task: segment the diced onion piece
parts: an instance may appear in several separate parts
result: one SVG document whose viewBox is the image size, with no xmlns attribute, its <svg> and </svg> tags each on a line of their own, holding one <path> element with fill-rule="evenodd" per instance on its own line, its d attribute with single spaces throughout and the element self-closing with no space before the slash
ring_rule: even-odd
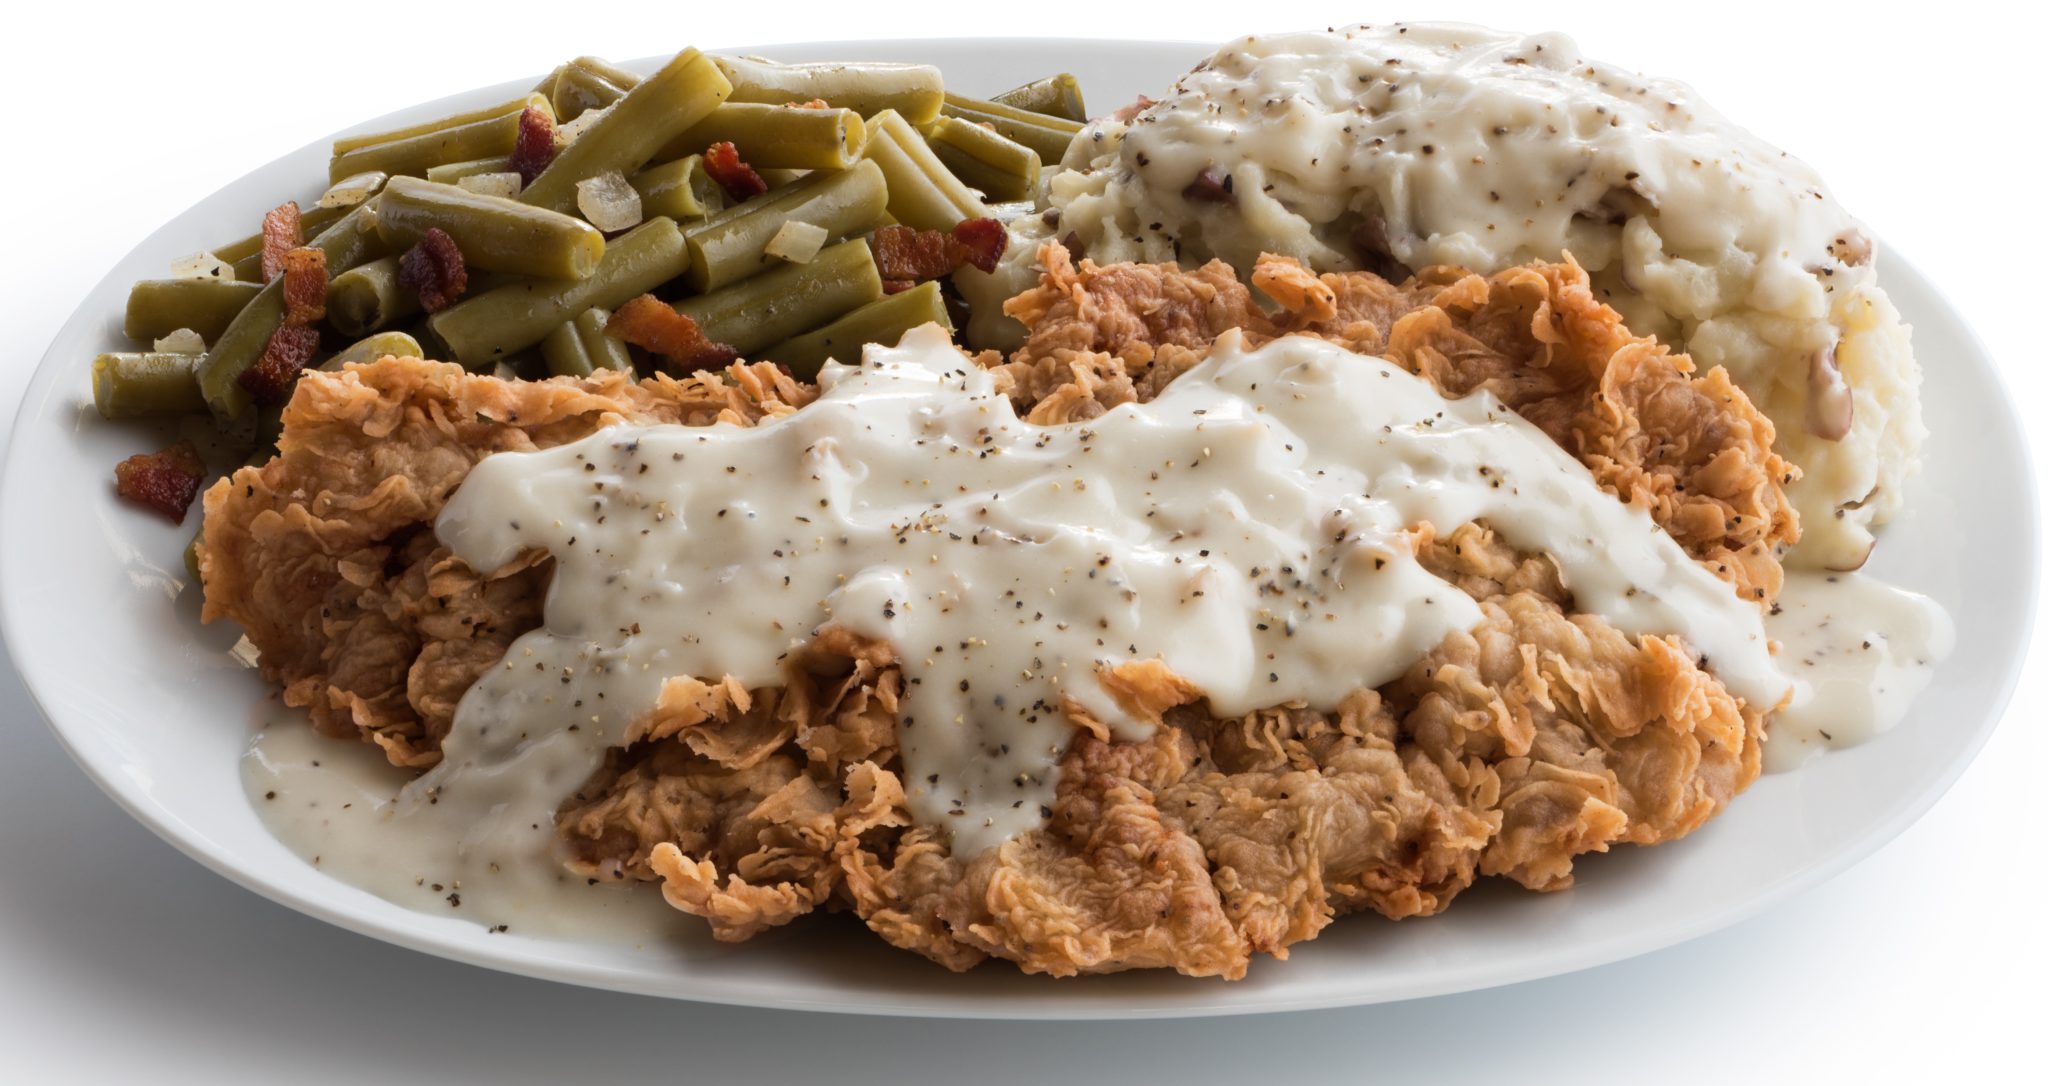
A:
<svg viewBox="0 0 2048 1086">
<path fill-rule="evenodd" d="M 171 263 L 169 271 L 171 277 L 181 279 L 187 278 L 214 279 L 233 282 L 236 278 L 233 265 L 223 261 L 210 252 L 202 251 L 179 258 Z"/>
<path fill-rule="evenodd" d="M 455 184 L 462 189 L 479 194 L 507 198 L 516 197 L 523 188 L 521 176 L 517 171 L 507 171 L 475 174 L 458 179 Z"/>
<path fill-rule="evenodd" d="M 206 352 L 207 344 L 200 334 L 190 328 L 180 328 L 153 342 L 153 351 L 182 354 L 199 354 Z"/>
<path fill-rule="evenodd" d="M 245 668 L 257 668 L 261 661 L 261 652 L 247 636 L 243 634 L 228 651 L 229 657 Z"/>
<path fill-rule="evenodd" d="M 572 120 L 558 126 L 556 130 L 558 151 L 574 143 L 576 139 L 599 119 L 609 113 L 612 107 L 608 106 L 599 109 L 587 110 L 579 114 Z"/>
<path fill-rule="evenodd" d="M 362 203 L 380 190 L 388 179 L 388 175 L 380 171 L 366 171 L 345 178 L 333 184 L 316 202 L 320 208 L 340 208 L 353 207 Z"/>
<path fill-rule="evenodd" d="M 763 248 L 767 255 L 795 264 L 807 264 L 820 252 L 828 236 L 827 230 L 818 225 L 793 219 L 785 222 Z"/>
<path fill-rule="evenodd" d="M 637 225 L 644 219 L 640 195 L 618 170 L 606 173 L 576 183 L 578 209 L 590 224 L 607 233 L 622 231 Z"/>
</svg>

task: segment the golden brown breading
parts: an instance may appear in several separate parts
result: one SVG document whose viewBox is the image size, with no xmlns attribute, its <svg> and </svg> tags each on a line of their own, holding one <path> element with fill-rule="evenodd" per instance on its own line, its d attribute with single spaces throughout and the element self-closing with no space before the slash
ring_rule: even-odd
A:
<svg viewBox="0 0 2048 1086">
<path fill-rule="evenodd" d="M 460 366 L 406 359 L 305 374 L 286 409 L 278 455 L 263 465 L 242 468 L 208 489 L 198 560 L 205 586 L 204 621 L 233 618 L 259 649 L 265 677 L 283 685 L 286 704 L 307 709 L 323 733 L 374 739 L 395 765 L 433 765 L 459 696 L 517 635 L 536 625 L 547 569 L 539 560 L 486 581 L 450 555 L 432 536 L 432 521 L 473 465 L 489 453 L 559 445 L 624 419 L 705 424 L 718 420 L 747 423 L 806 404 L 816 393 L 770 365 L 734 366 L 730 385 L 711 375 L 638 382 L 610 370 L 583 381 L 510 382 L 466 373 Z"/>
<path fill-rule="evenodd" d="M 1618 314 L 1594 298 L 1583 270 L 1573 263 L 1527 265 L 1484 278 L 1456 268 L 1430 268 L 1398 286 L 1364 271 L 1314 275 L 1293 260 L 1262 256 L 1253 281 L 1283 308 L 1269 315 L 1220 260 L 1191 271 L 1171 265 L 1076 265 L 1058 244 L 1043 248 L 1041 285 L 1011 300 L 1004 309 L 1027 326 L 1028 340 L 999 371 L 1005 388 L 1042 423 L 1089 418 L 1119 403 L 1147 399 L 1200 358 L 1219 334 L 1242 327 L 1251 346 L 1284 334 L 1309 334 L 1402 365 L 1453 397 L 1487 389 L 1586 464 L 1604 488 L 1646 508 L 1692 554 L 1762 604 L 1774 600 L 1783 581 L 1778 555 L 1799 536 L 1796 516 L 1782 489 L 1797 470 L 1772 451 L 1773 426 L 1718 368 L 1695 378 L 1690 360 L 1627 331 Z"/>
<path fill-rule="evenodd" d="M 595 878 L 650 880 L 721 939 L 740 940 L 819 908 L 851 910 L 886 941 L 960 970 L 993 956 L 1054 976 L 1160 966 L 1195 975 L 1242 976 L 1255 954 L 1282 955 L 1341 914 L 1368 909 L 1394 919 L 1435 914 L 1482 873 L 1549 890 L 1569 885 L 1575 857 L 1620 843 L 1657 844 L 1693 830 L 1757 775 L 1762 720 L 1667 638 L 1627 638 L 1597 617 L 1571 613 L 1571 596 L 1546 557 L 1517 553 L 1478 524 L 1422 530 L 1416 544 L 1423 564 L 1480 601 L 1484 616 L 1381 690 L 1359 690 L 1331 714 L 1288 705 L 1218 720 L 1200 698 L 1199 680 L 1148 663 L 1123 666 L 1108 685 L 1132 711 L 1161 721 L 1150 741 L 1115 742 L 1080 718 L 1044 826 L 976 857 L 951 856 L 943 832 L 913 823 L 903 796 L 893 729 L 904 682 L 890 646 L 826 628 L 791 663 L 782 686 L 752 690 L 711 676 L 671 678 L 656 709 L 563 808 L 556 822 L 576 869 Z M 815 394 L 771 367 L 733 367 L 727 378 L 505 382 L 411 359 L 307 375 L 287 412 L 280 456 L 212 488 L 201 552 L 209 618 L 236 618 L 262 652 L 265 671 L 328 732 L 372 739 L 398 764 L 431 765 L 461 693 L 516 635 L 538 623 L 545 556 L 485 579 L 437 544 L 430 524 L 470 467 L 488 452 L 555 445 L 619 420 L 748 424 L 795 409 Z M 1771 596 L 1779 581 L 1773 548 L 1795 534 L 1767 424 L 1718 371 L 1696 380 L 1684 359 L 1628 335 L 1570 265 L 1531 266 L 1487 279 L 1432 269 L 1398 288 L 1363 274 L 1315 277 L 1285 262 L 1263 261 L 1256 282 L 1284 308 L 1269 316 L 1224 267 L 1073 266 L 1053 247 L 1042 287 L 1012 302 L 1032 338 L 1012 359 L 984 358 L 1033 422 L 1072 421 L 1151 395 L 1199 361 L 1220 330 L 1243 326 L 1254 339 L 1298 331 L 1385 354 L 1456 395 L 1484 386 L 1516 406 L 1733 582 Z"/>
</svg>

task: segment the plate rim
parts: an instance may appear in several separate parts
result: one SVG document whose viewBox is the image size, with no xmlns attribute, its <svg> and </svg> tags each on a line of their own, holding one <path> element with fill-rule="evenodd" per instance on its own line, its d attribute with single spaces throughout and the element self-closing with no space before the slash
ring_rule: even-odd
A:
<svg viewBox="0 0 2048 1086">
<path fill-rule="evenodd" d="M 20 651 L 30 634 L 25 608 L 11 606 L 13 540 L 25 518 L 13 514 L 33 418 L 76 361 L 58 350 L 84 323 L 104 318 L 87 307 L 124 274 L 122 268 L 232 186 L 323 146 L 331 136 L 313 141 L 234 178 L 164 222 L 135 245 L 86 291 L 85 299 L 60 325 L 22 390 L 0 475 L 0 636 L 31 703 L 76 765 L 130 817 L 209 870 L 271 901 L 351 932 L 464 964 L 569 984 L 671 999 L 739 1006 L 871 1015 L 946 1018 L 1067 1020 L 1103 1017 L 1101 1004 L 1057 995 L 1023 1001 L 1004 995 L 988 1001 L 892 993 L 875 1003 L 848 1005 L 839 992 L 805 998 L 752 992 L 710 993 L 667 990 L 637 975 L 586 964 L 580 973 L 561 963 L 487 952 L 441 938 L 429 929 L 356 913 L 296 889 L 215 849 L 210 839 L 191 831 L 110 765 L 91 757 L 73 727 L 61 723 L 42 687 L 54 677 L 31 673 Z M 1117 1018 L 1169 1018 L 1273 1013 L 1416 999 L 1508 985 L 1588 969 L 1663 949 L 1745 921 L 1857 864 L 1913 825 L 1947 794 L 2006 718 L 2037 625 L 2042 523 L 2029 431 L 2017 411 L 2006 372 L 1940 286 L 1892 247 L 1880 245 L 1888 281 L 1910 280 L 1910 292 L 1925 299 L 1929 311 L 1913 313 L 1915 326 L 1930 318 L 1942 321 L 1997 396 L 1999 421 L 2022 454 L 2012 471 L 2025 496 L 2019 512 L 2023 550 L 2033 558 L 2013 579 L 2022 608 L 1998 689 L 1985 703 L 1987 722 L 1979 723 L 1934 783 L 1807 868 L 1752 894 L 1738 904 L 1687 922 L 1621 933 L 1559 961 L 1533 960 L 1520 970 L 1490 972 L 1481 978 L 1448 975 L 1397 995 L 1311 994 L 1292 998 L 1279 991 L 1251 1006 L 1225 1000 L 1185 1003 L 1174 1000 L 1116 1008 Z M 1003 47 L 1156 54 L 1215 48 L 1202 42 L 1036 36 L 813 41 L 716 47 L 715 52 L 836 50 L 848 54 L 908 49 L 944 52 Z M 518 86 L 517 80 L 421 102 L 344 129 L 339 134 L 372 128 L 420 111 Z M 624 62 L 645 69 L 663 57 Z M 1187 978 L 1183 991 L 1197 991 L 1205 982 Z"/>
</svg>

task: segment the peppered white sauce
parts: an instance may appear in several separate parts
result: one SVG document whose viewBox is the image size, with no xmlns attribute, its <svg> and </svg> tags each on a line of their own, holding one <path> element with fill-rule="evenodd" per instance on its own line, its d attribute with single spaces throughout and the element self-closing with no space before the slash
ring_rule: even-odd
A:
<svg viewBox="0 0 2048 1086">
<path fill-rule="evenodd" d="M 1861 574 L 1792 570 L 1765 627 L 1780 646 L 1776 661 L 1795 686 L 1792 700 L 1773 717 L 1764 751 L 1767 771 L 1792 769 L 1828 749 L 1855 745 L 1894 726 L 1931 680 L 1933 669 L 1954 647 L 1953 621 L 1934 600 Z"/>
<path fill-rule="evenodd" d="M 486 923 L 580 887 L 558 865 L 552 814 L 656 703 L 667 678 L 732 676 L 749 687 L 779 683 L 784 658 L 823 625 L 837 624 L 896 645 L 907 682 L 899 730 L 909 802 L 918 820 L 950 830 L 955 851 L 969 855 L 1040 824 L 1071 729 L 1061 706 L 1074 705 L 1126 737 L 1150 730 L 1098 681 L 1103 667 L 1155 659 L 1198 684 L 1221 714 L 1295 701 L 1330 710 L 1352 689 L 1388 682 L 1451 632 L 1479 621 L 1477 604 L 1415 562 L 1410 531 L 1425 521 L 1443 531 L 1482 517 L 1512 545 L 1554 556 L 1581 610 L 1602 614 L 1628 633 L 1678 635 L 1744 699 L 1776 705 L 1790 688 L 1771 658 L 1760 612 L 1686 555 L 1644 515 L 1601 491 L 1583 466 L 1487 393 L 1450 401 L 1396 365 L 1295 336 L 1247 352 L 1234 332 L 1151 404 L 1122 406 L 1088 422 L 1042 428 L 1022 422 L 983 372 L 930 325 L 853 366 L 827 365 L 816 404 L 756 427 L 617 426 L 552 450 L 491 456 L 476 467 L 441 515 L 439 536 L 473 567 L 490 570 L 535 547 L 556 558 L 543 622 L 464 695 L 440 765 L 387 799 L 391 781 L 322 797 L 319 815 L 294 802 L 258 801 L 282 834 L 336 875 L 412 905 L 460 891 L 464 913 Z M 250 788 L 296 799 L 310 778 L 280 735 L 251 754 Z"/>
<path fill-rule="evenodd" d="M 1442 263 L 1488 271 L 1571 252 L 1594 268 L 1608 264 L 1618 240 L 1611 223 L 1653 209 L 1661 242 L 1680 252 L 1759 254 L 1758 294 L 1797 294 L 1811 285 L 1813 269 L 1838 265 L 1842 239 L 1863 234 L 1810 167 L 1725 120 L 1686 86 L 1585 58 L 1564 34 L 1516 35 L 1469 25 L 1420 23 L 1248 36 L 1227 44 L 1143 110 L 1094 122 L 1068 152 L 1065 171 L 1050 182 L 1050 199 L 1097 260 L 1174 260 L 1186 253 L 1220 256 L 1246 271 L 1261 252 L 1280 252 L 1324 269 L 1361 267 L 1358 227 L 1376 218 L 1387 250 L 1411 267 Z M 1205 173 L 1229 192 L 1197 183 Z"/>
</svg>

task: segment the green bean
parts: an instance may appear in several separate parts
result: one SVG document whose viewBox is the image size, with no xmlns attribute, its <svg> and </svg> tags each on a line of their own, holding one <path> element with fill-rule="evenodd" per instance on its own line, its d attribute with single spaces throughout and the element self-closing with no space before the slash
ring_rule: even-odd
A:
<svg viewBox="0 0 2048 1086">
<path fill-rule="evenodd" d="M 362 336 L 420 311 L 417 295 L 399 282 L 400 258 L 393 256 L 367 262 L 334 277 L 329 284 L 326 302 L 328 322 L 337 330 L 350 336 Z"/>
<path fill-rule="evenodd" d="M 685 279 L 697 292 L 711 291 L 781 264 L 764 252 L 766 246 L 787 221 L 800 221 L 824 228 L 830 241 L 865 232 L 878 225 L 887 203 L 887 189 L 880 170 L 873 162 L 860 161 L 852 169 L 818 173 L 777 192 L 736 205 L 710 221 L 686 232 L 692 260 Z"/>
<path fill-rule="evenodd" d="M 629 89 L 642 81 L 643 77 L 635 72 L 595 56 L 584 55 L 573 59 L 569 64 L 599 76 L 620 87 Z"/>
<path fill-rule="evenodd" d="M 130 289 L 125 313 L 124 332 L 129 338 L 148 344 L 181 328 L 191 329 L 210 343 L 219 337 L 238 312 L 262 289 L 259 283 L 206 278 L 141 280 Z"/>
<path fill-rule="evenodd" d="M 1038 154 L 1042 163 L 1058 165 L 1082 125 L 1078 122 L 1031 112 L 994 102 L 969 98 L 947 93 L 942 111 L 945 115 L 980 124 L 988 124 L 1001 135 L 1029 147 Z"/>
<path fill-rule="evenodd" d="M 411 177 L 394 177 L 374 204 L 375 230 L 395 252 L 417 243 L 429 229 L 440 228 L 453 239 L 468 266 L 548 279 L 582 279 L 592 274 L 606 247 L 602 233 L 585 221 L 563 213 Z"/>
<path fill-rule="evenodd" d="M 259 360 L 283 318 L 282 277 L 264 286 L 213 343 L 200 370 L 200 385 L 207 404 L 218 419 L 225 421 L 246 419 L 253 402 L 237 381 L 241 374 Z M 383 247 L 369 223 L 369 205 L 359 205 L 310 240 L 307 245 L 325 252 L 329 274 L 335 277 L 360 264 L 383 255 Z"/>
<path fill-rule="evenodd" d="M 1076 122 L 1086 122 L 1088 118 L 1078 80 L 1071 73 L 1059 73 L 1020 86 L 991 97 L 990 102 L 1034 113 Z"/>
<path fill-rule="evenodd" d="M 375 362 L 385 357 L 424 358 L 421 346 L 415 338 L 403 332 L 383 331 L 363 338 L 324 361 L 319 368 L 326 371 L 338 371 L 348 364 Z"/>
<path fill-rule="evenodd" d="M 566 322 L 552 329 L 541 341 L 540 350 L 551 375 L 578 378 L 589 377 L 594 371 L 595 367 L 573 322 Z"/>
<path fill-rule="evenodd" d="M 643 212 L 648 217 L 666 216 L 680 221 L 704 218 L 724 208 L 726 199 L 723 189 L 703 171 L 701 156 L 693 155 L 675 161 L 648 168 L 628 179 L 641 196 Z"/>
<path fill-rule="evenodd" d="M 453 163 L 448 163 L 431 167 L 425 173 L 426 179 L 433 182 L 452 185 L 463 178 L 485 174 L 512 172 L 513 168 L 509 154 Z"/>
<path fill-rule="evenodd" d="M 882 170 L 888 190 L 888 214 L 901 224 L 920 229 L 950 229 L 963 219 L 985 217 L 988 212 L 977 195 L 944 167 L 918 133 L 900 115 L 885 111 L 869 120 L 869 135 L 864 154 Z"/>
<path fill-rule="evenodd" d="M 532 105 L 548 106 L 545 94 L 536 90 L 509 101 L 393 130 L 342 137 L 334 141 L 332 153 L 336 158 L 372 145 L 404 140 L 510 115 L 515 117 Z"/>
<path fill-rule="evenodd" d="M 866 131 L 860 113 L 845 109 L 815 109 L 763 104 L 730 102 L 723 104 L 663 149 L 661 157 L 670 158 L 702 151 L 716 142 L 731 142 L 738 148 L 741 158 L 756 169 L 843 169 L 858 160 Z"/>
<path fill-rule="evenodd" d="M 734 87 L 730 101 L 777 105 L 822 100 L 835 107 L 851 109 L 867 117 L 892 109 L 914 124 L 924 124 L 939 114 L 945 88 L 940 70 L 927 65 L 872 63 L 836 63 L 783 65 L 752 57 L 719 57 L 716 62 Z"/>
<path fill-rule="evenodd" d="M 625 93 L 640 82 L 640 76 L 593 57 L 580 57 L 560 66 L 556 71 L 553 85 L 548 91 L 558 120 L 567 122 L 589 109 L 603 108 L 623 97 Z"/>
<path fill-rule="evenodd" d="M 1011 201 L 1031 198 L 1036 192 L 1041 164 L 1038 155 L 1029 148 L 980 125 L 953 117 L 942 116 L 925 129 L 927 141 L 938 160 L 958 178 L 994 201 Z"/>
<path fill-rule="evenodd" d="M 953 329 L 938 282 L 932 281 L 869 303 L 816 330 L 788 339 L 761 352 L 763 358 L 787 365 L 798 378 L 814 379 L 823 363 L 830 358 L 851 364 L 860 361 L 862 347 L 871 343 L 894 347 L 906 331 L 927 323 L 938 323 L 950 333 Z"/>
<path fill-rule="evenodd" d="M 622 341 L 605 334 L 604 329 L 610 315 L 606 310 L 592 308 L 558 327 L 542 340 L 540 349 L 551 376 L 590 377 L 598 369 L 615 369 L 630 373 L 632 369 L 631 357 Z"/>
<path fill-rule="evenodd" d="M 778 190 L 803 178 L 816 171 L 800 169 L 774 168 L 762 168 L 757 171 L 770 191 Z"/>
<path fill-rule="evenodd" d="M 196 374 L 203 355 L 162 352 L 138 353 L 103 353 L 94 360 L 91 372 L 94 401 L 101 416 L 110 420 L 197 414 L 206 410 Z"/>
<path fill-rule="evenodd" d="M 575 208 L 577 182 L 613 171 L 636 173 L 659 149 L 707 115 L 730 94 L 730 84 L 709 60 L 693 48 L 684 50 L 657 72 L 637 85 L 555 156 L 554 161 L 519 195 L 522 203 L 568 213 Z"/>
<path fill-rule="evenodd" d="M 716 291 L 684 299 L 673 306 L 678 312 L 693 318 L 707 337 L 748 354 L 827 323 L 864 304 L 882 297 L 881 282 L 866 241 L 852 240 L 827 248 L 808 264 L 783 266 Z"/>
<path fill-rule="evenodd" d="M 654 218 L 609 243 L 595 273 L 582 280 L 520 282 L 473 296 L 429 318 L 427 326 L 447 344 L 454 358 L 469 367 L 486 366 L 539 342 L 558 325 L 593 305 L 611 309 L 684 273 L 690 258 L 683 236 L 672 218 Z"/>
<path fill-rule="evenodd" d="M 513 112 L 456 126 L 365 146 L 340 154 L 329 162 L 330 183 L 360 172 L 379 171 L 395 176 L 403 175 L 421 177 L 434 166 L 510 154 L 515 148 L 522 114 Z M 537 98 L 539 106 L 553 115 L 545 98 Z"/>
<path fill-rule="evenodd" d="M 594 307 L 580 314 L 571 322 L 584 346 L 586 352 L 595 368 L 609 368 L 630 374 L 634 372 L 633 360 L 624 341 L 604 333 L 611 315 L 609 310 Z"/>
</svg>

